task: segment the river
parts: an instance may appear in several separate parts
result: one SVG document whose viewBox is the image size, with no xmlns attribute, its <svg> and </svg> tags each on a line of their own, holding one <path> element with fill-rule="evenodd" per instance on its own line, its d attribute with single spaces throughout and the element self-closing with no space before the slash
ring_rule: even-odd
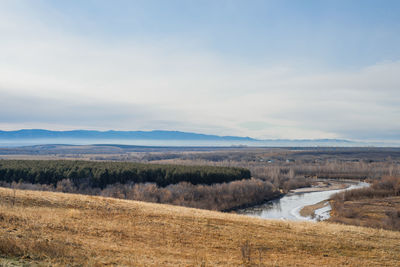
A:
<svg viewBox="0 0 400 267">
<path fill-rule="evenodd" d="M 298 221 L 316 221 L 328 219 L 331 208 L 328 202 L 324 207 L 323 207 L 315 211 L 315 218 L 301 216 L 299 212 L 305 206 L 312 205 L 328 199 L 332 194 L 346 190 L 365 187 L 369 186 L 369 184 L 364 182 L 359 182 L 359 183 L 350 185 L 349 188 L 314 192 L 296 193 L 290 193 L 279 199 L 273 200 L 261 205 L 259 205 L 236 211 L 241 214 L 268 219 L 280 219 Z"/>
</svg>

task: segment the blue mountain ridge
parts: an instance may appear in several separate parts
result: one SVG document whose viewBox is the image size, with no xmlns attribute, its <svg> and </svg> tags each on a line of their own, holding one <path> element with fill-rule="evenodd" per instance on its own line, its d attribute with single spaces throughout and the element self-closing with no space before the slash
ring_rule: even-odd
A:
<svg viewBox="0 0 400 267">
<path fill-rule="evenodd" d="M 224 136 L 210 135 L 186 132 L 174 131 L 152 130 L 154 131 L 112 131 L 114 130 L 107 131 L 85 130 L 59 131 L 55 131 L 39 129 L 21 129 L 23 130 L 11 131 L 0 131 L 0 139 L 27 139 L 50 138 L 61 138 L 84 139 L 126 139 L 149 140 L 216 140 L 239 141 L 256 141 L 258 140 L 248 137 Z"/>
<path fill-rule="evenodd" d="M 279 143 L 285 143 L 289 142 L 304 143 L 314 142 L 321 143 L 353 143 L 352 141 L 340 139 L 272 139 L 262 140 L 249 137 L 229 136 L 223 136 L 203 134 L 187 132 L 159 130 L 147 131 L 119 131 L 111 130 L 107 131 L 87 130 L 55 131 L 42 129 L 23 129 L 15 131 L 0 131 L 0 139 L 16 140 L 37 139 L 105 139 L 137 140 L 198 140 L 233 141 L 239 141 L 254 142 L 269 141 Z"/>
</svg>

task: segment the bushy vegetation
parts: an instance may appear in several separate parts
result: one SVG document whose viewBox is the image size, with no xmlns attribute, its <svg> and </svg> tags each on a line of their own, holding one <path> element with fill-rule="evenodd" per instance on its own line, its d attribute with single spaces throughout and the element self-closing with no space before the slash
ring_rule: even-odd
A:
<svg viewBox="0 0 400 267">
<path fill-rule="evenodd" d="M 315 178 L 362 179 L 378 180 L 385 176 L 400 176 L 400 152 L 384 149 L 373 150 L 365 149 L 345 149 L 327 148 L 298 150 L 238 148 L 218 151 L 188 151 L 172 149 L 153 152 L 153 149 L 143 149 L 139 152 L 123 154 L 97 154 L 97 150 L 89 150 L 84 154 L 78 154 L 82 149 L 73 148 L 74 153 L 54 158 L 93 159 L 100 159 L 108 161 L 74 161 L 70 160 L 44 161 L 30 161 L 0 160 L 0 185 L 23 189 L 56 191 L 96 195 L 101 195 L 202 208 L 222 210 L 270 199 L 281 193 L 286 193 L 292 189 L 311 186 L 315 182 Z M 250 177 L 263 184 L 261 191 L 256 187 Z M 238 190 L 242 196 L 237 198 Z M 136 163 L 119 161 L 136 161 Z"/>
<path fill-rule="evenodd" d="M 342 223 L 394 230 L 400 230 L 400 177 L 394 177 L 388 176 L 378 180 L 374 181 L 370 187 L 346 191 L 333 195 L 331 203 L 333 211 L 333 215 L 330 221 Z"/>
<path fill-rule="evenodd" d="M 308 186 L 306 180 L 300 178 L 305 178 L 314 177 L 332 179 L 379 179 L 385 176 L 400 176 L 400 149 L 396 148 L 304 148 L 300 149 L 254 148 L 246 148 L 233 151 L 198 152 L 174 153 L 173 157 L 167 153 L 152 153 L 147 157 L 143 157 L 143 160 L 150 160 L 153 154 L 154 160 L 158 158 L 158 163 L 169 163 L 199 165 L 228 166 L 242 167 L 250 170 L 253 177 L 269 181 L 278 187 L 284 190 L 299 186 L 301 186 L 301 180 L 304 182 L 304 186 Z M 296 178 L 296 184 L 288 180 L 292 180 Z"/>
<path fill-rule="evenodd" d="M 396 162 L 389 160 L 377 162 L 365 160 L 354 161 L 345 161 L 337 159 L 332 160 L 326 160 L 309 163 L 303 161 L 297 162 L 296 166 L 293 167 L 297 174 L 306 176 L 313 175 L 317 176 L 321 178 L 338 179 L 379 179 L 385 176 L 400 175 L 400 165 Z"/>
<path fill-rule="evenodd" d="M 204 184 L 208 185 L 250 178 L 251 174 L 249 170 L 242 168 L 226 167 L 204 166 L 193 166 L 163 165 L 120 162 L 99 162 L 59 160 L 55 161 L 45 160 L 0 160 L 0 181 L 11 183 L 20 181 L 35 184 L 50 184 L 55 185 L 60 181 L 67 178 L 77 186 L 84 181 L 90 184 L 91 187 L 97 187 L 102 189 L 111 184 L 119 183 L 123 184 L 128 183 L 144 183 L 148 182 L 157 184 L 159 186 L 165 186 L 182 182 L 188 182 L 194 184 Z"/>
<path fill-rule="evenodd" d="M 382 179 L 374 181 L 370 187 L 363 188 L 350 190 L 335 194 L 332 199 L 337 202 L 341 202 L 355 200 L 370 198 L 380 198 L 392 196 L 400 196 L 400 177 L 393 177 L 387 176 L 389 177 L 383 177 Z"/>
<path fill-rule="evenodd" d="M 118 183 L 109 185 L 103 189 L 96 187 L 91 187 L 84 183 L 77 186 L 69 179 L 63 179 L 56 184 L 56 186 L 43 184 L 35 184 L 19 182 L 14 182 L 10 183 L 4 182 L 0 182 L 0 186 L 16 189 L 42 191 L 48 191 L 94 195 L 117 198 L 150 202 L 176 205 L 197 208 L 223 211 L 259 204 L 277 197 L 281 194 L 279 190 L 273 186 L 270 182 L 253 179 L 235 181 L 210 185 L 196 185 L 186 182 L 181 182 L 177 184 L 172 184 L 165 187 L 160 187 L 153 183 L 132 183 L 122 184 Z"/>
<path fill-rule="evenodd" d="M 123 185 L 119 184 L 111 185 L 101 191 L 100 195 L 110 197 L 144 201 L 149 202 L 170 204 L 212 210 L 228 210 L 240 207 L 259 204 L 271 199 L 280 195 L 280 192 L 269 182 L 253 179 L 247 180 L 235 181 L 228 183 L 215 184 L 210 186 L 204 185 L 195 185 L 185 182 L 168 186 L 164 188 L 159 187 L 154 184 L 127 184 Z"/>
</svg>

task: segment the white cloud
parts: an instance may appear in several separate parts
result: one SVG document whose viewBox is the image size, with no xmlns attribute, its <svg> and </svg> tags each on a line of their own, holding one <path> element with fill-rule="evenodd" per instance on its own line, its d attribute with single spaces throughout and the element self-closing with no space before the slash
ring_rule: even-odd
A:
<svg viewBox="0 0 400 267">
<path fill-rule="evenodd" d="M 225 135 L 243 135 L 264 138 L 333 138 L 337 137 L 352 138 L 385 137 L 385 133 L 400 131 L 400 89 L 400 61 L 383 62 L 357 70 L 322 72 L 314 69 L 300 70 L 290 65 L 272 67 L 243 65 L 238 62 L 232 62 L 193 44 L 189 50 L 182 45 L 186 40 L 168 40 L 157 43 L 145 42 L 133 38 L 119 42 L 111 42 L 60 31 L 42 23 L 39 18 L 24 9 L 11 5 L 0 10 L 0 93 L 2 97 L 0 104 L 0 128 L 38 128 L 42 125 L 47 128 L 60 129 L 73 127 L 99 129 L 163 129 L 193 131 Z M 252 122 L 256 122 L 264 127 L 248 127 Z"/>
</svg>

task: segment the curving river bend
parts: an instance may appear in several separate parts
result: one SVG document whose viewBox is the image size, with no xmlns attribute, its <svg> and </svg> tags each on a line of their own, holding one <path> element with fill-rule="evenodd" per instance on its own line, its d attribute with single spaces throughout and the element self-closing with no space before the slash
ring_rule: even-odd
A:
<svg viewBox="0 0 400 267">
<path fill-rule="evenodd" d="M 299 212 L 305 206 L 312 205 L 328 199 L 332 194 L 346 190 L 365 187 L 369 186 L 369 184 L 364 182 L 359 182 L 359 183 L 350 185 L 349 188 L 314 192 L 296 193 L 290 193 L 279 199 L 273 200 L 261 205 L 259 205 L 243 209 L 237 211 L 238 213 L 255 217 L 260 217 L 266 219 L 274 219 L 314 221 L 329 219 L 331 207 L 328 203 L 323 207 L 315 211 L 315 218 L 301 216 Z"/>
</svg>

